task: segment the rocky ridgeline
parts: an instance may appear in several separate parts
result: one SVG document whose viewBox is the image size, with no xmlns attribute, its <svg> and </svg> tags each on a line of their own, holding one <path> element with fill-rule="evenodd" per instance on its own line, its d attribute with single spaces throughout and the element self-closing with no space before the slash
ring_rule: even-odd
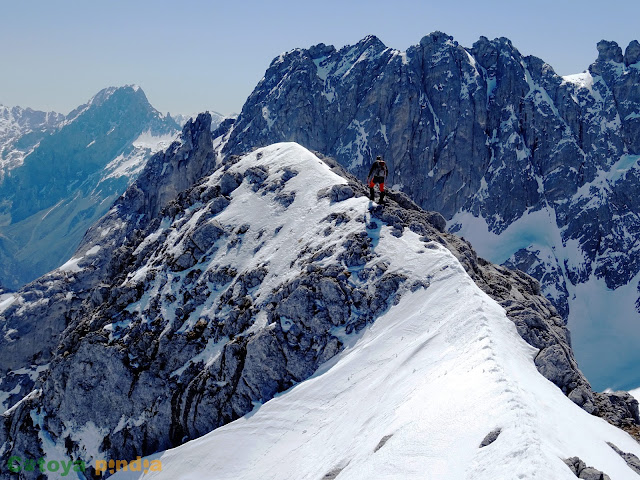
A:
<svg viewBox="0 0 640 480">
<path fill-rule="evenodd" d="M 453 253 L 476 283 L 505 308 L 523 339 L 540 350 L 535 360 L 538 370 L 586 410 L 624 427 L 638 426 L 637 403 L 625 394 L 595 395 L 575 364 L 564 322 L 540 292 L 539 284 L 527 275 L 480 260 L 467 242 L 446 232 L 443 216 L 422 210 L 403 193 L 390 193 L 388 206 L 358 207 L 357 199 L 366 195 L 365 187 L 331 159 L 323 159 L 330 169 L 307 151 L 295 145 L 276 145 L 244 157 L 217 158 L 213 150 L 209 116 L 204 114 L 186 125 L 180 141 L 151 159 L 143 173 L 102 220 L 89 231 L 76 255 L 76 268 L 53 272 L 19 291 L 14 302 L 1 314 L 0 364 L 12 371 L 3 375 L 2 391 L 12 392 L 17 385 L 21 392 L 8 397 L 0 434 L 3 462 L 11 455 L 36 458 L 51 448 L 73 459 L 132 458 L 176 446 L 231 421 L 313 374 L 317 367 L 343 349 L 346 341 L 392 306 L 407 291 L 429 287 L 429 278 L 414 280 L 391 268 L 375 249 L 376 239 L 386 225 L 397 238 L 408 232 L 417 233 L 425 248 L 446 247 Z M 294 153 L 289 164 L 278 159 L 279 151 Z"/>
<path fill-rule="evenodd" d="M 587 281 L 592 276 L 603 278 L 610 289 L 625 285 L 640 271 L 640 245 L 636 233 L 639 225 L 640 85 L 639 43 L 633 40 L 623 53 L 615 42 L 599 42 L 598 58 L 585 74 L 563 78 L 539 58 L 521 55 L 508 39 L 480 39 L 470 48 L 464 48 L 449 36 L 436 31 L 402 53 L 387 47 L 375 37 L 367 37 L 357 44 L 339 49 L 322 44 L 306 49 L 296 49 L 275 59 L 246 103 L 235 124 L 225 123 L 216 134 L 225 135 L 224 152 L 238 153 L 280 141 L 293 141 L 332 157 L 363 179 L 375 154 L 384 155 L 390 167 L 390 185 L 397 185 L 423 208 L 440 212 L 449 220 L 465 211 L 484 220 L 492 233 L 499 234 L 527 214 L 543 210 L 549 212 L 550 225 L 562 241 L 547 250 L 535 245 L 518 245 L 507 264 L 522 269 L 541 281 L 543 290 L 566 320 L 570 286 Z M 463 218 L 453 229 L 466 226 Z M 536 230 L 524 232 L 535 239 Z"/>
</svg>

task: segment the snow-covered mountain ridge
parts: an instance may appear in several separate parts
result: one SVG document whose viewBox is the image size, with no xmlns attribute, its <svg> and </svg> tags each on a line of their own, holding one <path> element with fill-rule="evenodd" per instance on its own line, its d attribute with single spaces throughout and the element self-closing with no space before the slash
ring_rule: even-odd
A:
<svg viewBox="0 0 640 480">
<path fill-rule="evenodd" d="M 444 232 L 445 220 L 438 214 L 421 211 L 404 194 L 390 194 L 390 204 L 383 208 L 369 204 L 362 185 L 329 160 L 324 162 L 297 144 L 277 144 L 240 157 L 218 158 L 213 149 L 210 115 L 186 124 L 180 139 L 153 158 L 108 214 L 88 231 L 81 246 L 68 263 L 5 299 L 1 305 L 0 365 L 6 365 L 1 385 L 7 408 L 0 434 L 2 456 L 31 454 L 82 459 L 89 464 L 98 458 L 131 459 L 170 448 L 231 422 L 316 372 L 317 368 L 365 335 L 368 327 L 401 307 L 403 312 L 425 293 L 439 292 L 443 281 L 449 295 L 463 293 L 459 313 L 463 316 L 470 279 L 503 308 L 518 332 L 536 351 L 516 346 L 528 362 L 578 405 L 630 430 L 637 424 L 637 406 L 627 394 L 594 394 L 575 364 L 563 322 L 540 293 L 537 283 L 525 275 L 479 260 L 466 242 Z M 633 451 L 614 429 L 610 440 L 625 451 Z M 470 308 L 468 320 L 482 319 Z M 589 463 L 600 458 L 584 455 Z"/>
<path fill-rule="evenodd" d="M 87 229 L 108 210 L 110 206 L 139 173 L 151 155 L 166 148 L 178 133 L 178 126 L 171 118 L 163 116 L 149 104 L 143 91 L 136 86 L 106 88 L 66 116 L 13 108 L 0 111 L 0 140 L 3 146 L 0 180 L 0 281 L 14 290 L 60 265 L 74 252 Z"/>
<path fill-rule="evenodd" d="M 598 42 L 598 58 L 583 75 L 560 77 L 543 59 L 522 55 L 506 37 L 492 40 L 483 37 L 468 49 L 441 32 L 434 32 L 404 52 L 388 48 L 373 36 L 339 50 L 322 44 L 306 49 L 297 49 L 275 58 L 247 101 L 235 123 L 220 129 L 224 153 L 237 153 L 281 141 L 295 141 L 311 149 L 333 157 L 363 179 L 375 154 L 384 155 L 390 168 L 390 184 L 410 195 L 422 208 L 442 212 L 452 228 L 477 245 L 484 258 L 522 269 L 541 281 L 545 293 L 572 327 L 577 353 L 589 377 L 602 389 L 611 386 L 633 387 L 640 384 L 639 369 L 640 315 L 636 309 L 640 251 L 638 240 L 640 184 L 640 43 L 632 41 L 624 51 L 614 42 Z M 590 308 L 580 307 L 592 300 Z"/>
<path fill-rule="evenodd" d="M 376 250 L 389 262 L 389 269 L 400 270 L 410 278 L 430 278 L 429 286 L 407 293 L 370 326 L 349 340 L 345 350 L 325 364 L 310 378 L 264 404 L 258 404 L 248 415 L 182 446 L 151 457 L 161 462 L 163 471 L 143 476 L 132 472 L 114 475 L 114 480 L 137 478 L 165 479 L 212 478 L 219 480 L 296 480 L 326 478 L 355 479 L 503 479 L 518 478 L 577 479 L 563 460 L 576 457 L 613 479 L 634 479 L 638 476 L 607 443 L 640 458 L 640 445 L 621 431 L 582 411 L 536 371 L 533 361 L 538 351 L 523 341 L 501 307 L 477 287 L 451 253 L 439 243 L 425 249 L 417 234 L 409 231 L 396 240 L 387 225 L 382 227 Z"/>
</svg>

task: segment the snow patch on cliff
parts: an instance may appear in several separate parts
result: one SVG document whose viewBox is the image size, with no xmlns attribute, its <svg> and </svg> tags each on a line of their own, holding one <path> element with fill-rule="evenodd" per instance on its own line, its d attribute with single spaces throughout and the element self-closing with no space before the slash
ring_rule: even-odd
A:
<svg viewBox="0 0 640 480">
<path fill-rule="evenodd" d="M 4 294 L 0 295 L 0 314 L 10 307 L 13 302 L 18 298 L 16 295 L 10 294 Z"/>
</svg>

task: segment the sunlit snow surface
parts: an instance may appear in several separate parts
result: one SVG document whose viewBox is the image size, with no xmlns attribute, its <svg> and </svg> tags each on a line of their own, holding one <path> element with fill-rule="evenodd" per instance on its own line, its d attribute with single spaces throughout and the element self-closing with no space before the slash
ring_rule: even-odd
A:
<svg viewBox="0 0 640 480">
<path fill-rule="evenodd" d="M 384 225 L 374 251 L 390 264 L 389 272 L 400 271 L 411 279 L 432 278 L 430 287 L 405 293 L 399 302 L 357 336 L 346 336 L 347 349 L 320 368 L 316 374 L 236 421 L 177 448 L 152 456 L 162 461 L 162 472 L 148 472 L 144 479 L 319 479 L 323 478 L 356 479 L 576 479 L 561 459 L 576 456 L 618 480 L 638 477 L 605 442 L 611 441 L 624 451 L 640 455 L 640 445 L 623 432 L 576 407 L 561 391 L 538 373 L 532 361 L 536 351 L 521 339 L 502 308 L 476 286 L 450 252 L 434 242 L 428 249 L 415 233 L 407 231 L 398 239 Z M 277 168 L 282 161 L 312 169 L 312 177 L 323 173 L 326 183 L 333 175 L 325 165 L 314 162 L 307 151 L 293 143 L 264 148 L 261 162 Z M 327 213 L 326 201 L 313 202 L 301 184 L 299 203 L 309 208 L 305 218 L 288 218 L 282 231 L 297 230 L 299 224 Z M 239 188 L 224 215 L 234 215 L 236 200 L 246 202 L 246 214 L 254 218 L 249 190 Z M 369 219 L 369 203 L 365 198 L 349 199 L 342 208 L 353 208 Z M 496 427 L 503 431 L 494 443 L 481 449 L 478 444 Z M 112 479 L 139 478 L 141 473 L 119 472 Z M 279 254 L 273 250 L 271 266 L 286 264 L 277 260 Z M 254 154 L 240 162 L 256 161 Z"/>
<path fill-rule="evenodd" d="M 562 77 L 564 83 L 570 83 L 574 84 L 580 88 L 588 89 L 593 96 L 593 78 L 590 72 L 586 71 L 581 73 L 564 76 Z"/>
</svg>

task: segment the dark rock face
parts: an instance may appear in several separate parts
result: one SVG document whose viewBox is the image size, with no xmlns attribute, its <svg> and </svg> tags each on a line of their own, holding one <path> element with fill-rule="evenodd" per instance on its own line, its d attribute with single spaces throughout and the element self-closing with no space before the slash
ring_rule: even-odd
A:
<svg viewBox="0 0 640 480">
<path fill-rule="evenodd" d="M 573 457 L 564 460 L 565 463 L 576 476 L 578 478 L 586 480 L 611 480 L 609 476 L 598 470 L 592 467 L 587 467 L 585 463 L 578 457 Z"/>
<path fill-rule="evenodd" d="M 623 61 L 622 49 L 618 46 L 617 42 L 602 40 L 597 44 L 598 56 L 597 62 L 601 63 L 610 61 L 620 63 Z"/>
<path fill-rule="evenodd" d="M 501 428 L 496 428 L 486 435 L 479 447 L 483 448 L 491 444 L 495 441 L 496 441 L 501 432 Z"/>
<path fill-rule="evenodd" d="M 319 45 L 307 51 L 299 50 L 274 60 L 265 76 L 245 105 L 227 144 L 226 151 L 237 153 L 277 141 L 293 141 L 336 158 L 361 176 L 365 175 L 374 152 L 386 153 L 391 170 L 395 172 L 392 182 L 415 186 L 406 190 L 420 203 L 430 196 L 439 178 L 434 179 L 430 188 L 423 189 L 423 171 L 417 178 L 399 173 L 420 165 L 423 148 L 435 149 L 439 139 L 450 137 L 452 145 L 440 152 L 442 157 L 431 161 L 434 167 L 437 160 L 456 170 L 448 175 L 454 176 L 459 187 L 475 170 L 457 171 L 454 144 L 461 149 L 456 155 L 471 154 L 475 147 L 466 141 L 472 137 L 456 136 L 454 119 L 460 111 L 475 109 L 476 103 L 486 103 L 486 98 L 459 98 L 435 90 L 432 102 L 423 92 L 424 87 L 432 81 L 439 84 L 448 81 L 448 73 L 452 65 L 472 75 L 464 49 L 453 45 L 451 38 L 442 34 L 427 37 L 404 56 L 386 47 L 375 37 L 368 37 L 356 45 L 337 52 L 333 47 Z M 438 187 L 440 197 L 447 200 L 441 201 L 439 211 L 454 213 L 456 200 Z M 479 135 L 484 129 L 483 118 L 479 121 L 471 115 L 466 115 L 468 126 Z M 444 46 L 451 45 L 451 55 L 445 54 L 442 61 L 432 64 L 431 59 Z M 252 121 L 250 134 L 243 134 L 241 130 Z M 454 101 L 454 107 L 442 105 L 447 101 Z M 439 120 L 438 114 L 445 116 L 452 121 Z M 421 78 L 428 71 L 433 78 Z M 480 89 L 480 84 L 469 88 Z M 474 179 L 479 185 L 480 177 Z"/>
<path fill-rule="evenodd" d="M 634 436 L 635 438 L 640 440 L 640 418 L 637 400 L 627 392 L 595 393 L 595 394 L 595 402 L 600 412 L 602 412 L 601 416 L 610 423 L 621 428 Z"/>
<path fill-rule="evenodd" d="M 294 141 L 334 158 L 363 180 L 375 155 L 384 155 L 390 170 L 389 184 L 409 194 L 422 208 L 443 213 L 452 231 L 459 231 L 473 243 L 485 240 L 467 221 L 471 216 L 480 220 L 492 234 L 502 235 L 510 225 L 519 224 L 522 235 L 497 255 L 500 263 L 523 270 L 541 281 L 543 291 L 566 320 L 574 287 L 591 279 L 602 279 L 610 290 L 626 285 L 640 272 L 640 204 L 638 156 L 640 152 L 640 43 L 631 41 L 624 54 L 615 42 L 599 41 L 597 59 L 584 74 L 562 78 L 540 58 L 521 55 L 508 39 L 480 39 L 470 48 L 464 48 L 447 35 L 436 31 L 403 53 L 386 47 L 373 36 L 339 50 L 321 44 L 307 50 L 299 49 L 274 59 L 233 125 L 226 125 L 214 134 L 223 136 L 224 152 L 238 153 L 280 141 Z"/>
<path fill-rule="evenodd" d="M 640 60 L 640 44 L 637 40 L 633 40 L 626 48 L 624 58 L 624 62 L 626 66 L 630 66 L 639 62 Z"/>
<path fill-rule="evenodd" d="M 563 318 L 567 318 L 569 313 L 568 303 L 569 295 L 567 284 L 562 266 L 555 262 L 541 262 L 542 253 L 540 249 L 530 248 L 523 248 L 514 253 L 503 265 L 509 268 L 522 270 L 535 278 L 543 285 L 553 289 L 553 296 L 549 292 L 545 292 L 552 301 L 558 312 Z"/>
</svg>

